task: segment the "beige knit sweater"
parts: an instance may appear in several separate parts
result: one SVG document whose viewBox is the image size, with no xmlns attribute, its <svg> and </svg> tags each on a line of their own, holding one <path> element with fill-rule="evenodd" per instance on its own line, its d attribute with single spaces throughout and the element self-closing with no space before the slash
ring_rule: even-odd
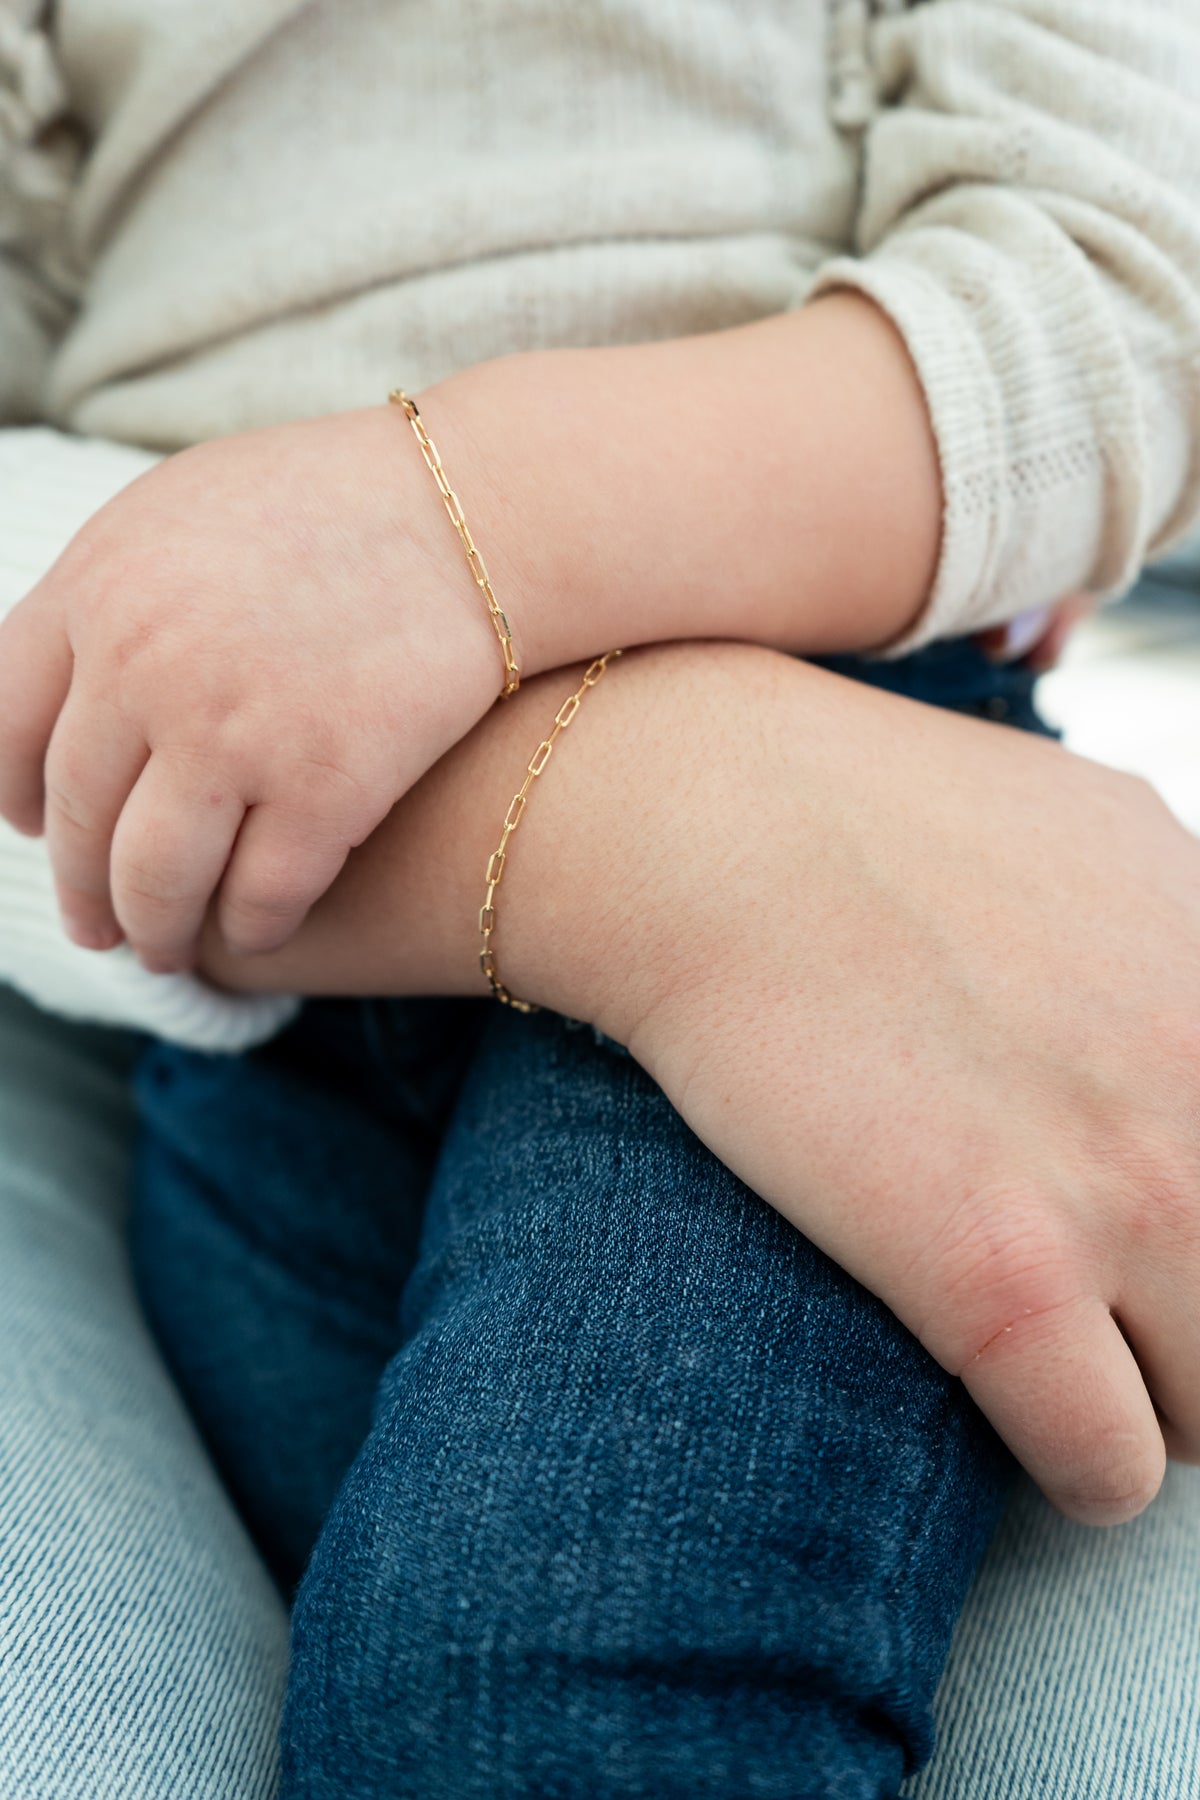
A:
<svg viewBox="0 0 1200 1800">
<path fill-rule="evenodd" d="M 1200 0 L 564 0 L 57 0 L 0 0 L 0 427 L 0 606 L 45 567 L 80 520 L 59 494 L 109 493 L 146 460 L 103 440 L 160 451 L 253 425 L 377 402 L 397 380 L 412 389 L 509 350 L 678 336 L 768 315 L 839 282 L 865 289 L 899 324 L 924 384 L 940 449 L 946 500 L 941 569 L 915 641 L 969 631 L 1081 586 L 1111 592 L 1200 516 Z M 37 885 L 36 848 L 0 835 L 0 973 L 61 1005 L 58 936 L 26 904 L 19 955 L 6 954 L 12 880 Z M 220 1042 L 230 1013 L 216 1000 L 205 1042 Z M 173 1022 L 167 984 L 156 1028 L 195 1038 Z"/>
</svg>

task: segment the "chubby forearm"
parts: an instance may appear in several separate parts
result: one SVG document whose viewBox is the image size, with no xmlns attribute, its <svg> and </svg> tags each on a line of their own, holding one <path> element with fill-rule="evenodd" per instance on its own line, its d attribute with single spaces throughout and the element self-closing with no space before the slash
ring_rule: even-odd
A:
<svg viewBox="0 0 1200 1800">
<path fill-rule="evenodd" d="M 704 638 L 739 639 L 808 654 L 881 648 L 903 635 L 926 604 L 936 572 L 943 509 L 938 459 L 922 390 L 900 336 L 871 301 L 835 292 L 806 307 L 736 328 L 670 341 L 516 354 L 466 370 L 418 397 L 530 670 L 552 668 L 621 644 Z"/>
</svg>

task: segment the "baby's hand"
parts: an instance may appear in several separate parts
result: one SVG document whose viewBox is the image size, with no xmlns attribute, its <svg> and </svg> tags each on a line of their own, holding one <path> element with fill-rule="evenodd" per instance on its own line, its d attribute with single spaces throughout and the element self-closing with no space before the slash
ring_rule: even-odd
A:
<svg viewBox="0 0 1200 1800">
<path fill-rule="evenodd" d="M 106 949 L 125 935 L 151 968 L 187 966 L 210 899 L 219 887 L 219 926 L 231 949 L 254 954 L 282 945 L 336 875 L 350 848 L 367 837 L 400 795 L 480 717 L 501 690 L 504 662 L 480 592 L 403 414 L 389 405 L 214 440 L 165 459 L 101 508 L 0 628 L 0 813 L 23 832 L 46 832 L 67 929 L 78 944 Z M 454 442 L 462 470 L 449 457 L 453 437 L 441 445 L 467 511 L 487 478 L 468 448 Z"/>
</svg>

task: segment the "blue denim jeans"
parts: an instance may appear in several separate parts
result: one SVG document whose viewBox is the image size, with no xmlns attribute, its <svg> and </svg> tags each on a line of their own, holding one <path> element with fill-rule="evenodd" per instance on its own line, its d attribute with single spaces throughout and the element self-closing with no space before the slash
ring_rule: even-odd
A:
<svg viewBox="0 0 1200 1800">
<path fill-rule="evenodd" d="M 965 1394 L 882 1306 L 747 1189 L 695 1139 L 642 1069 L 588 1029 L 546 1014 L 523 1019 L 484 1002 L 313 1002 L 283 1036 L 244 1059 L 152 1047 L 137 1076 L 141 1134 L 132 1244 L 140 1289 L 151 1324 L 245 1520 L 294 1607 L 291 1668 L 283 1731 L 284 1800 L 890 1800 L 932 1749 L 931 1702 L 968 1585 L 1002 1509 L 1013 1465 Z M 926 699 L 1038 729 L 1027 671 L 990 666 L 971 646 L 946 646 L 893 665 L 831 664 Z"/>
</svg>

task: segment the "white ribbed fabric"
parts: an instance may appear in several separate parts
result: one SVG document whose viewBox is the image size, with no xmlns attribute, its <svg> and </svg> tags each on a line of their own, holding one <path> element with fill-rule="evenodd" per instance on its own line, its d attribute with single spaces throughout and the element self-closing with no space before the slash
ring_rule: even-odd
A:
<svg viewBox="0 0 1200 1800">
<path fill-rule="evenodd" d="M 1115 589 L 1200 513 L 1200 12 L 1190 0 L 754 0 L 490 0 L 173 0 L 57 0 L 0 0 L 0 246 L 0 368 L 16 370 L 6 404 L 91 435 L 170 448 L 249 426 L 378 402 L 398 380 L 411 390 L 510 350 L 664 338 L 738 323 L 799 305 L 815 286 L 858 285 L 898 322 L 925 388 L 939 445 L 947 500 L 943 557 L 929 608 L 901 648 L 1020 614 L 1073 588 Z M 77 168 L 47 126 L 83 120 L 88 138 Z"/>
<path fill-rule="evenodd" d="M 271 1035 L 295 1012 L 296 1001 L 283 997 L 236 999 L 187 976 L 150 976 L 125 946 L 102 955 L 82 950 L 68 942 L 60 926 L 45 843 L 21 836 L 0 820 L 0 982 L 11 983 L 44 1008 L 76 1018 L 134 1027 L 202 1050 L 235 1052 Z M 0 430 L 0 618 L 49 567 L 78 528 L 114 494 L 158 460 L 154 454 L 98 440 L 84 440 L 46 428 Z"/>
</svg>

